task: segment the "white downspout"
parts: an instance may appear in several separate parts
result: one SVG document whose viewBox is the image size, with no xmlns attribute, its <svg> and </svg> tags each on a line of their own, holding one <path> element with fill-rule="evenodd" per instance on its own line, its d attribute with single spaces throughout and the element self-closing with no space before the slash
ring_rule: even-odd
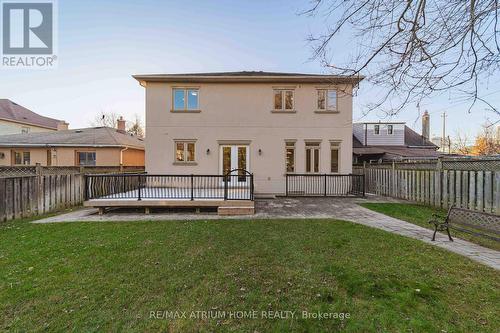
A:
<svg viewBox="0 0 500 333">
<path fill-rule="evenodd" d="M 120 154 L 120 165 L 122 168 L 123 164 L 123 152 L 129 149 L 129 147 L 125 147 L 124 149 L 121 149 Z"/>
</svg>

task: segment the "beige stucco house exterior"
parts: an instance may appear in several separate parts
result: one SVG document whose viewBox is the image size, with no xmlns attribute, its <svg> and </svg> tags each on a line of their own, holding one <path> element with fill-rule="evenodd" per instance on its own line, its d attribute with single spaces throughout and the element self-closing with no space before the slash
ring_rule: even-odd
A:
<svg viewBox="0 0 500 333">
<path fill-rule="evenodd" d="M 242 168 L 254 173 L 255 194 L 283 194 L 285 190 L 285 173 L 328 174 L 332 173 L 349 174 L 352 170 L 352 89 L 363 78 L 324 75 L 254 72 L 231 72 L 223 73 L 140 75 L 134 76 L 146 90 L 146 171 L 150 174 L 224 174 L 233 169 Z"/>
<path fill-rule="evenodd" d="M 122 129 L 118 129 L 106 127 L 93 127 L 51 132 L 34 132 L 30 133 L 0 136 L 0 166 L 32 166 L 36 165 L 47 166 L 125 166 L 144 167 L 144 145 L 143 140 L 129 134 Z"/>
<path fill-rule="evenodd" d="M 68 124 L 64 121 L 51 118 L 40 115 L 8 99 L 0 99 L 0 135 L 19 134 L 46 132 L 68 129 Z"/>
</svg>

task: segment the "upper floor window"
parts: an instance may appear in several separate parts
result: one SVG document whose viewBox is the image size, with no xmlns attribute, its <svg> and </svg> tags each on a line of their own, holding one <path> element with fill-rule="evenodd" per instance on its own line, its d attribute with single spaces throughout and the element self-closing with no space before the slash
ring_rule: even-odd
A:
<svg viewBox="0 0 500 333">
<path fill-rule="evenodd" d="M 96 152 L 92 152 L 88 151 L 89 152 L 77 152 L 77 165 L 82 166 L 95 166 L 96 164 Z"/>
<path fill-rule="evenodd" d="M 13 164 L 16 165 L 30 165 L 30 152 L 28 151 L 14 151 L 13 155 Z"/>
<path fill-rule="evenodd" d="M 336 90 L 324 89 L 321 89 L 317 90 L 317 109 L 321 111 L 337 111 L 337 92 Z"/>
<path fill-rule="evenodd" d="M 274 110 L 279 111 L 293 111 L 294 109 L 294 90 L 284 89 L 280 89 L 278 90 L 274 90 Z"/>
<path fill-rule="evenodd" d="M 190 163 L 195 162 L 195 142 L 193 141 L 175 141 L 175 162 L 178 163 Z"/>
<path fill-rule="evenodd" d="M 388 135 L 392 135 L 393 133 L 393 125 L 388 125 L 387 128 L 387 133 Z"/>
<path fill-rule="evenodd" d="M 379 135 L 380 133 L 380 125 L 374 125 L 374 133 L 375 135 Z"/>
<path fill-rule="evenodd" d="M 173 88 L 173 111 L 199 110 L 199 88 Z"/>
<path fill-rule="evenodd" d="M 22 127 L 21 129 L 21 133 L 24 134 L 30 133 L 30 127 Z"/>
<path fill-rule="evenodd" d="M 287 173 L 291 173 L 295 172 L 295 142 L 293 141 L 287 141 L 285 145 L 286 171 Z"/>
</svg>

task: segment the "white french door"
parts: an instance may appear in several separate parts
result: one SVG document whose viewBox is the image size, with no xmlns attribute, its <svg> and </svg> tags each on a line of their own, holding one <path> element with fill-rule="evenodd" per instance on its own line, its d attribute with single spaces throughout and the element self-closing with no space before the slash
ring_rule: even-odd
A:
<svg viewBox="0 0 500 333">
<path fill-rule="evenodd" d="M 225 175 L 235 169 L 240 169 L 236 174 L 236 171 L 233 175 L 237 175 L 240 177 L 230 177 L 233 182 L 237 180 L 239 184 L 247 182 L 246 174 L 243 170 L 249 171 L 249 146 L 243 145 L 224 145 L 220 147 L 220 174 Z"/>
</svg>

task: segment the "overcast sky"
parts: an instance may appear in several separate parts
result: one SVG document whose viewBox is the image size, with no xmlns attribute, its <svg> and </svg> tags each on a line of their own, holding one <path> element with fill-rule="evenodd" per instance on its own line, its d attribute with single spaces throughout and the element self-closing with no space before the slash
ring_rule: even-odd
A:
<svg viewBox="0 0 500 333">
<path fill-rule="evenodd" d="M 144 90 L 130 75 L 141 73 L 171 73 L 251 70 L 325 73 L 319 62 L 310 60 L 311 48 L 306 41 L 307 35 L 320 31 L 325 27 L 323 19 L 296 15 L 308 7 L 308 1 L 228 1 L 157 1 L 63 0 L 58 2 L 59 30 L 59 64 L 57 69 L 44 71 L 0 70 L 0 98 L 8 98 L 40 114 L 68 121 L 71 128 L 86 127 L 101 110 L 115 112 L 129 119 L 138 114 L 144 119 Z M 497 120 L 496 116 L 481 105 L 468 114 L 466 103 L 442 97 L 425 103 L 421 108 L 422 113 L 426 108 L 431 114 L 431 134 L 441 134 L 441 111 L 448 111 L 448 132 L 451 136 L 459 129 L 474 135 L 487 118 Z M 363 81 L 354 104 L 354 120 L 379 120 L 382 115 L 376 112 L 362 118 L 362 105 L 371 102 L 375 90 Z M 493 103 L 500 106 L 500 76 L 490 82 L 484 82 L 485 89 L 479 96 L 488 96 Z M 420 121 L 416 106 L 411 106 L 392 121 L 405 121 L 420 132 Z M 347 55 L 353 47 L 347 38 L 332 49 Z"/>
</svg>

